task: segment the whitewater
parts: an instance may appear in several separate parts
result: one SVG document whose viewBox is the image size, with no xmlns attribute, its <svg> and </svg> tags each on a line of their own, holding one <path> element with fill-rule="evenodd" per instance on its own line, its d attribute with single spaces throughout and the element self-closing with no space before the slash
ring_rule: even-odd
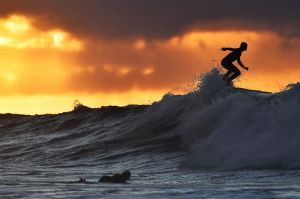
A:
<svg viewBox="0 0 300 199">
<path fill-rule="evenodd" d="M 281 91 L 274 93 L 237 88 L 225 85 L 219 70 L 215 68 L 202 76 L 197 89 L 185 95 L 166 94 L 161 101 L 148 105 L 131 105 L 124 107 L 111 106 L 98 108 L 91 108 L 78 104 L 73 111 L 59 114 L 36 115 L 32 116 L 8 114 L 0 114 L 0 198 L 223 198 L 300 198 L 300 88 L 300 83 L 291 84 Z M 127 184 L 97 183 L 101 176 L 121 172 L 127 169 L 133 174 Z M 85 178 L 88 183 L 77 183 L 79 178 Z"/>
</svg>

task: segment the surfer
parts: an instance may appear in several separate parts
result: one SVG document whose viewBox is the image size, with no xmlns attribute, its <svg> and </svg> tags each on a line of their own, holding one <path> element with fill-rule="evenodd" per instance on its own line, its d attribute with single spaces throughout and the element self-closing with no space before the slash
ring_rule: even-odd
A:
<svg viewBox="0 0 300 199">
<path fill-rule="evenodd" d="M 232 63 L 235 61 L 237 61 L 239 65 L 248 71 L 249 69 L 249 68 L 244 66 L 240 59 L 241 56 L 243 51 L 246 51 L 248 46 L 246 42 L 242 42 L 239 48 L 223 48 L 220 50 L 227 51 L 231 51 L 229 54 L 222 59 L 221 64 L 224 68 L 228 70 L 226 74 L 223 77 L 223 79 L 227 82 L 228 86 L 232 81 L 234 79 L 240 75 L 241 73 L 239 69 Z"/>
<path fill-rule="evenodd" d="M 129 170 L 125 170 L 125 171 L 120 174 L 121 173 L 117 173 L 111 176 L 103 176 L 100 178 L 98 182 L 113 183 L 126 183 L 129 179 L 131 175 L 131 172 Z"/>
</svg>

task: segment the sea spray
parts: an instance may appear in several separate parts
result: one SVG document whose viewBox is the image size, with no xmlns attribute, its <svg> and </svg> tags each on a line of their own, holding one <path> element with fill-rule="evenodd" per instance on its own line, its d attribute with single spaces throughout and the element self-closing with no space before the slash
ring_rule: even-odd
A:
<svg viewBox="0 0 300 199">
<path fill-rule="evenodd" d="M 192 110 L 186 114 L 182 127 L 182 131 L 185 131 L 183 136 L 188 145 L 191 155 L 188 160 L 188 165 L 193 168 L 204 169 L 230 170 L 243 169 L 296 169 L 300 167 L 299 149 L 300 139 L 300 126 L 298 117 L 300 110 L 299 84 L 295 84 L 284 91 L 273 94 L 268 94 L 239 89 L 232 89 L 228 95 L 221 92 L 223 96 L 219 96 L 208 94 L 215 99 L 210 101 L 211 103 L 199 108 L 196 111 Z M 216 77 L 212 79 L 219 81 Z M 199 106 L 203 103 L 199 102 Z M 199 92 L 202 92 L 201 87 Z"/>
</svg>

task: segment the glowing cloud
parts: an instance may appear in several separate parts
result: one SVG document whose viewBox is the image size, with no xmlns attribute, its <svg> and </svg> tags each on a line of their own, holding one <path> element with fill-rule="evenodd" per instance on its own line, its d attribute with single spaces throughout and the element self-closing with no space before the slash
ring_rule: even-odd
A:
<svg viewBox="0 0 300 199">
<path fill-rule="evenodd" d="M 145 68 L 143 71 L 143 75 L 147 76 L 153 74 L 155 70 L 153 67 L 148 67 L 150 68 Z"/>
<path fill-rule="evenodd" d="M 62 30 L 57 29 L 57 30 L 42 31 L 32 26 L 33 19 L 28 18 L 24 16 L 17 15 L 13 15 L 7 18 L 0 19 L 0 33 L 1 31 L 0 40 L 0 47 L 3 46 L 22 49 L 27 48 L 34 48 L 38 49 L 49 48 L 65 50 L 72 51 L 80 51 L 83 47 L 83 42 L 79 41 L 78 39 L 74 38 L 68 33 Z"/>
<path fill-rule="evenodd" d="M 62 58 L 62 54 L 66 55 L 66 54 L 70 55 L 84 50 L 84 42 L 75 37 L 70 33 L 59 28 L 47 30 L 41 30 L 33 25 L 35 19 L 26 16 L 18 15 L 12 15 L 5 18 L 0 18 L 0 51 L 1 55 L 0 70 L 0 95 L 7 95 L 26 94 L 26 95 L 46 93 L 59 93 L 63 91 L 65 78 L 69 71 L 65 67 L 68 63 L 69 58 L 66 56 Z"/>
<path fill-rule="evenodd" d="M 146 42 L 144 40 L 140 39 L 136 41 L 133 46 L 134 46 L 135 49 L 140 50 L 144 50 L 146 47 Z"/>
<path fill-rule="evenodd" d="M 3 20 L 0 22 L 3 28 L 4 29 L 5 29 L 9 32 L 15 34 L 23 34 L 27 32 L 31 27 L 30 22 L 31 24 L 31 20 L 23 16 L 13 15 L 8 18 Z"/>
</svg>

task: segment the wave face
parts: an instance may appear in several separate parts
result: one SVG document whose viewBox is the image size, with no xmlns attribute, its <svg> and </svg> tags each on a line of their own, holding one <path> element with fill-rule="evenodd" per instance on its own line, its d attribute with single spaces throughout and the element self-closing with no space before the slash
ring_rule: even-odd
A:
<svg viewBox="0 0 300 199">
<path fill-rule="evenodd" d="M 300 143 L 300 125 L 299 121 L 300 109 L 300 84 L 289 85 L 286 90 L 276 93 L 270 93 L 224 86 L 221 75 L 216 68 L 202 77 L 198 90 L 185 95 L 165 95 L 161 101 L 145 106 L 132 105 L 125 107 L 104 107 L 95 109 L 79 106 L 71 112 L 54 115 L 41 115 L 31 116 L 4 114 L 0 116 L 0 162 L 7 165 L 20 163 L 25 164 L 52 165 L 71 165 L 108 163 L 114 160 L 126 161 L 145 154 L 158 153 L 163 157 L 168 153 L 178 154 L 178 165 L 185 167 L 199 169 L 228 170 L 251 169 L 300 169 L 299 147 Z"/>
</svg>

